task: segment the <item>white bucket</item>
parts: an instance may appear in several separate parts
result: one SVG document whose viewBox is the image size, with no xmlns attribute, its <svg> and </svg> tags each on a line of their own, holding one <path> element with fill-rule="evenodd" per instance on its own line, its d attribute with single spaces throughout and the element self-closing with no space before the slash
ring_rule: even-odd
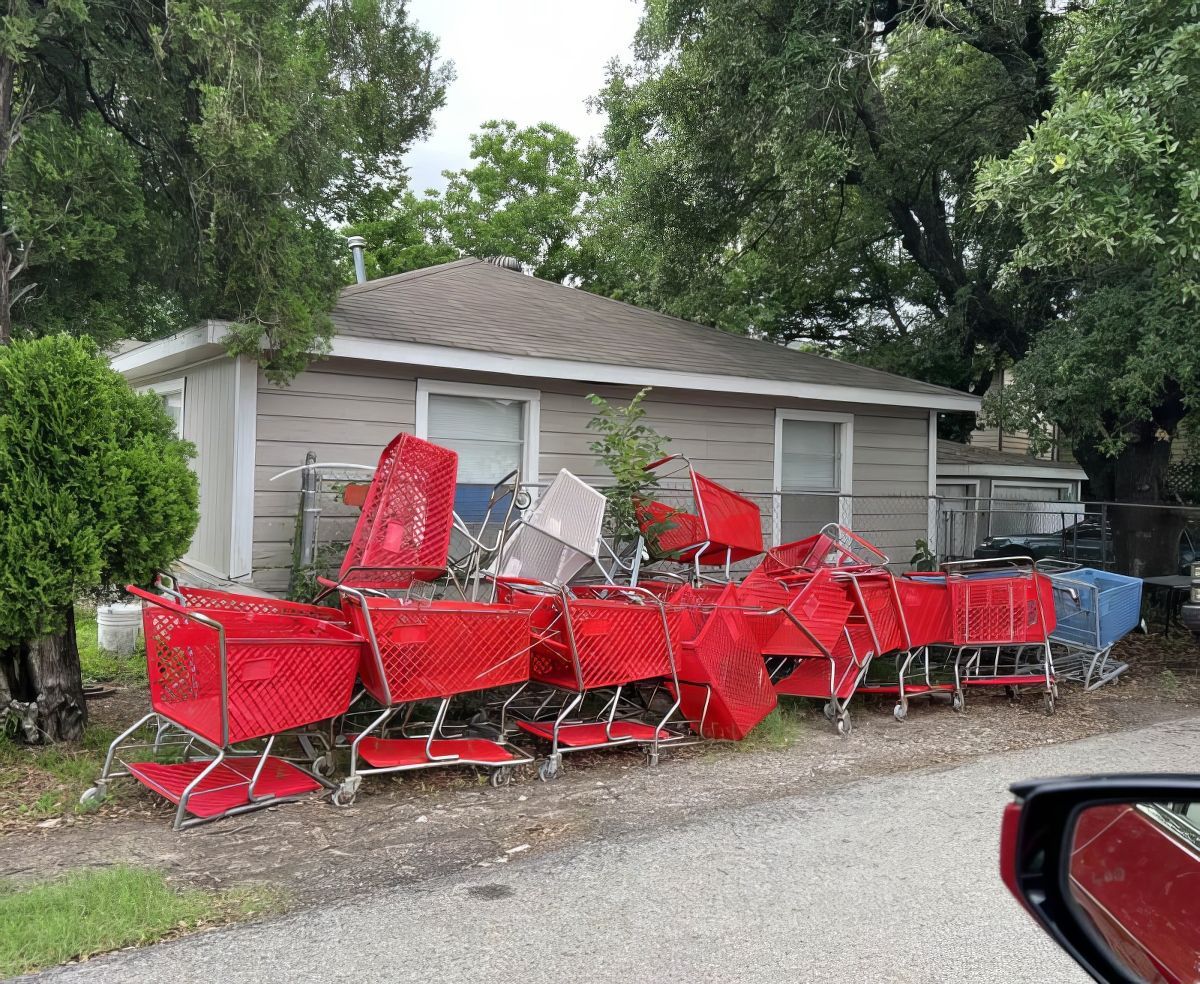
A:
<svg viewBox="0 0 1200 984">
<path fill-rule="evenodd" d="M 112 604 L 98 607 L 97 612 L 98 646 L 102 649 L 121 654 L 130 654 L 135 651 L 142 628 L 142 606 L 137 603 L 132 604 Z"/>
</svg>

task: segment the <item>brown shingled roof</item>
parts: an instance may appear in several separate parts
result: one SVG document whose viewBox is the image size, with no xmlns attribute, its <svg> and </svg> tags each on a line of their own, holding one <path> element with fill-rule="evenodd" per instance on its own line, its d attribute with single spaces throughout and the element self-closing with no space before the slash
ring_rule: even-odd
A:
<svg viewBox="0 0 1200 984">
<path fill-rule="evenodd" d="M 480 352 L 790 382 L 865 388 L 934 397 L 966 394 L 896 375 L 721 331 L 469 258 L 351 286 L 343 291 L 332 315 L 339 337 L 432 344 Z"/>
</svg>

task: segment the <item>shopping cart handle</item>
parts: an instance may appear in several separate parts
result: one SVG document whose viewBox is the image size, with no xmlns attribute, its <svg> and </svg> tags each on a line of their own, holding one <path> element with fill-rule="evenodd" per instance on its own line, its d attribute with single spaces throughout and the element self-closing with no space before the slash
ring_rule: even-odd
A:
<svg viewBox="0 0 1200 984">
<path fill-rule="evenodd" d="M 186 618 L 223 632 L 221 624 L 215 619 L 190 609 L 163 596 L 145 590 L 134 585 L 127 585 L 125 589 L 127 593 Z"/>
<path fill-rule="evenodd" d="M 665 464 L 683 456 L 679 453 L 675 453 L 661 458 L 644 466 L 642 471 L 652 471 Z"/>
</svg>

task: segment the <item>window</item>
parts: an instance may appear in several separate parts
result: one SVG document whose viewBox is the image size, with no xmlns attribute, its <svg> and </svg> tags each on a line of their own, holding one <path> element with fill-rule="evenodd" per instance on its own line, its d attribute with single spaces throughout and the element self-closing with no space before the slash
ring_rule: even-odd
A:
<svg viewBox="0 0 1200 984">
<path fill-rule="evenodd" d="M 420 380 L 417 392 L 417 436 L 456 451 L 459 456 L 456 510 L 468 523 L 481 519 L 493 486 L 513 470 L 520 470 L 522 483 L 537 483 L 539 393 L 535 391 L 428 380 Z"/>
<path fill-rule="evenodd" d="M 850 524 L 851 459 L 853 415 L 801 411 L 779 410 L 776 415 L 774 488 L 779 506 L 774 520 L 776 542 L 790 542 L 815 533 L 828 523 Z"/>
<path fill-rule="evenodd" d="M 138 388 L 139 393 L 156 393 L 162 398 L 166 412 L 172 419 L 176 434 L 183 437 L 184 400 L 185 380 L 181 379 L 165 381 Z"/>
</svg>

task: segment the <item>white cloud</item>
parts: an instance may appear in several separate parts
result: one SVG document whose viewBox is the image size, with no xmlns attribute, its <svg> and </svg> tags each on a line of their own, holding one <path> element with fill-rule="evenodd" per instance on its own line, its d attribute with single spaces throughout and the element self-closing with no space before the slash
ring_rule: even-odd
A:
<svg viewBox="0 0 1200 984">
<path fill-rule="evenodd" d="M 523 127 L 547 121 L 572 132 L 584 142 L 601 131 L 603 119 L 588 111 L 584 100 L 598 92 L 604 80 L 604 65 L 613 57 L 627 58 L 642 6 L 634 0 L 410 0 L 410 15 L 424 28 L 440 38 L 442 57 L 454 60 L 457 78 L 449 89 L 446 104 L 435 117 L 436 129 L 430 139 L 414 148 L 406 158 L 413 190 L 444 186 L 441 170 L 461 168 L 469 163 L 469 137 L 485 120 L 507 118 Z"/>
</svg>

